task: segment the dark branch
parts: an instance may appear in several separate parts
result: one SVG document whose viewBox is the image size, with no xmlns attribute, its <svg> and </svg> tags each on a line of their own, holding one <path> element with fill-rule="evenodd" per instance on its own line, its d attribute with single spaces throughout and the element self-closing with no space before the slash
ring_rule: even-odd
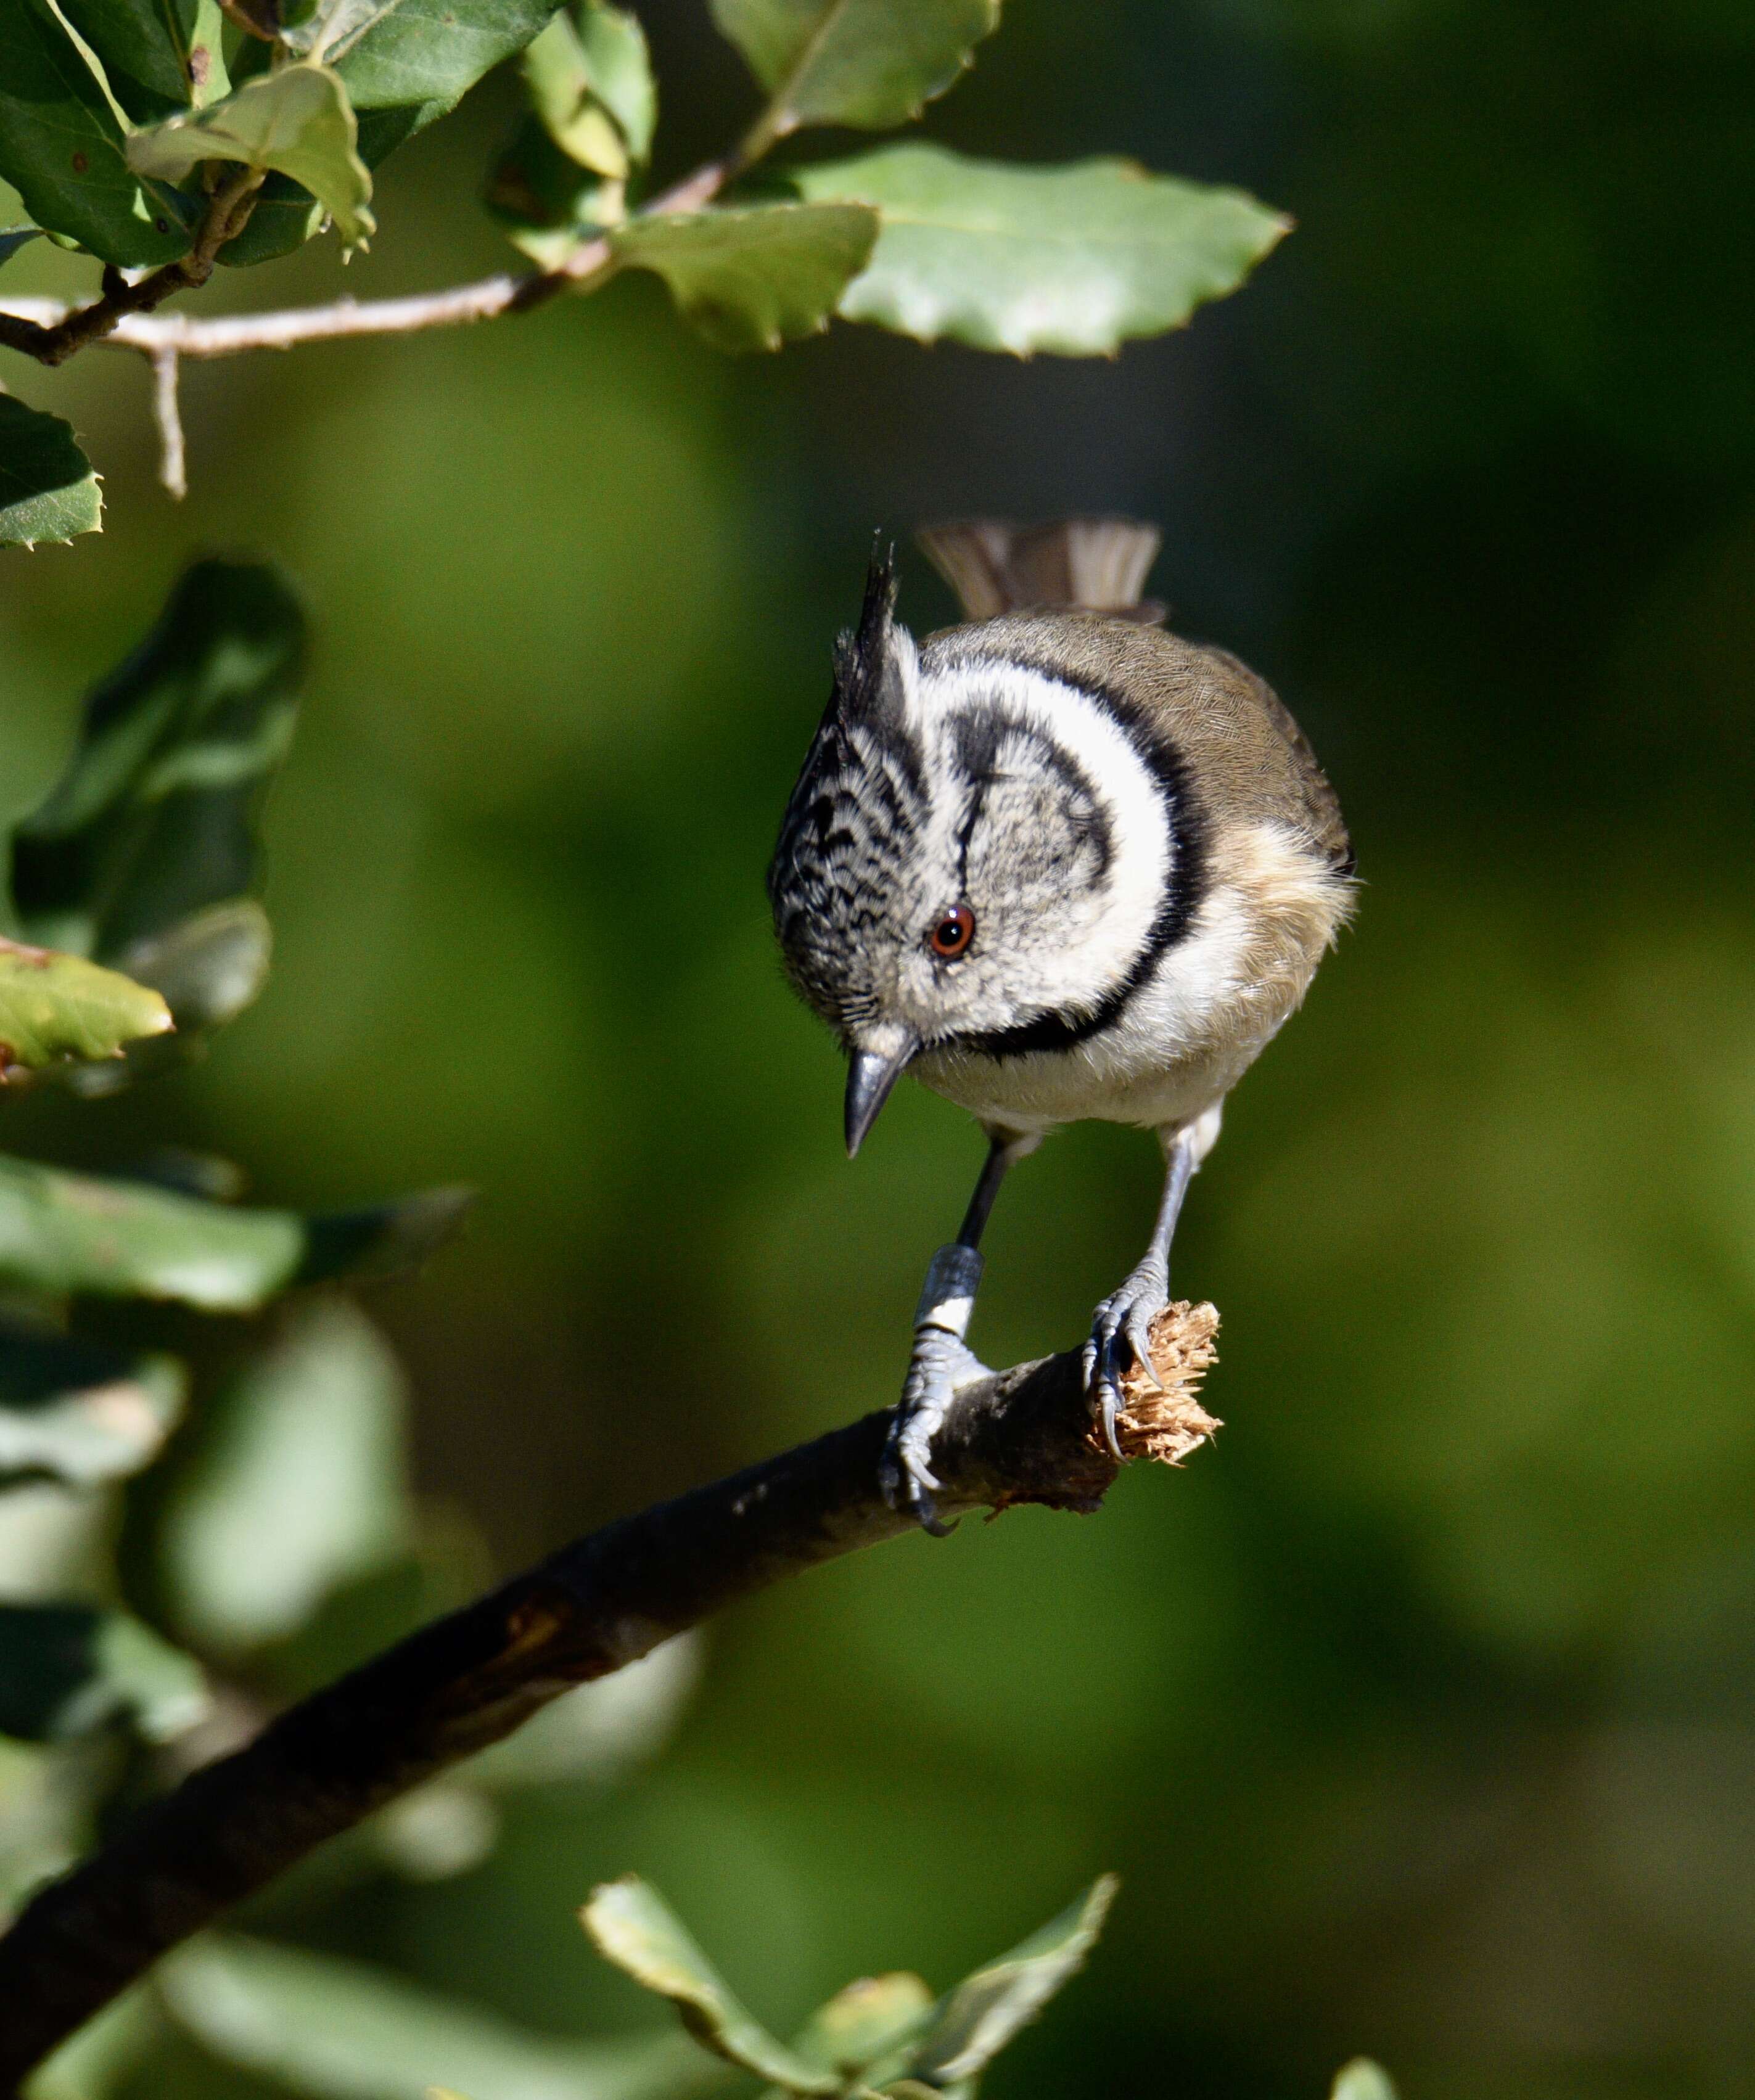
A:
<svg viewBox="0 0 1755 2100">
<path fill-rule="evenodd" d="M 29 2070 L 177 1943 L 397 1795 L 508 1734 L 538 1708 L 572 1687 L 618 1670 L 676 1633 L 783 1577 L 913 1529 L 882 1500 L 877 1469 L 891 1417 L 882 1412 L 730 1477 L 610 1525 L 568 1547 L 466 1609 L 441 1619 L 281 1716 L 243 1750 L 201 1769 L 135 1818 L 105 1849 L 37 1895 L 0 1943 L 0 2093 L 11 2093 Z M 961 1391 L 933 1449 L 947 1513 L 1030 1502 L 1085 1512 L 1097 1507 L 1118 1469 L 1092 1445 L 1078 1356 L 1068 1354 L 998 1374 Z M 1192 1383 L 1210 1358 L 1211 1309 L 1178 1308 L 1153 1352 L 1179 1413 L 1175 1439 L 1148 1423 L 1143 1394 L 1131 1451 L 1174 1458 L 1215 1427 L 1191 1399 Z"/>
</svg>

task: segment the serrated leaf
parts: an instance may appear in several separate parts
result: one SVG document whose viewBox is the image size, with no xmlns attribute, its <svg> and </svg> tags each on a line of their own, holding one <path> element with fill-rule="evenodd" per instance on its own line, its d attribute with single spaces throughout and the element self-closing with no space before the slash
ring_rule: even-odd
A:
<svg viewBox="0 0 1755 2100">
<path fill-rule="evenodd" d="M 96 476 L 65 420 L 29 408 L 11 395 L 0 395 L 0 546 L 67 542 L 77 535 L 100 529 L 101 496 Z"/>
<path fill-rule="evenodd" d="M 135 131 L 126 143 L 129 165 L 141 174 L 180 180 L 205 161 L 219 159 L 283 174 L 307 188 L 331 215 L 347 248 L 365 247 L 376 227 L 369 205 L 373 178 L 358 152 L 356 116 L 339 74 L 320 64 L 297 64 L 248 81 L 232 95 L 198 112 Z"/>
<path fill-rule="evenodd" d="M 0 1733 L 33 1742 L 65 1740 L 126 1720 L 148 1740 L 168 1740 L 194 1725 L 206 1711 L 207 1696 L 199 1665 L 127 1614 L 83 1604 L 0 1604 Z"/>
<path fill-rule="evenodd" d="M 146 642 L 95 688 L 86 704 L 80 743 L 67 770 L 44 804 L 16 827 L 13 841 L 12 891 L 26 937 L 44 945 L 115 963 L 135 943 L 165 936 L 193 916 L 245 893 L 255 875 L 254 821 L 263 792 L 291 740 L 304 645 L 303 616 L 277 572 L 257 564 L 203 562 L 187 572 Z"/>
<path fill-rule="evenodd" d="M 201 106 L 225 95 L 230 90 L 222 42 L 222 17 L 215 0 L 57 0 L 61 11 L 98 56 L 119 102 L 135 121 L 154 121 L 178 108 Z"/>
<path fill-rule="evenodd" d="M 973 46 L 998 26 L 1000 0 L 712 0 L 713 19 L 773 98 L 767 121 L 776 137 L 812 123 L 882 130 L 918 117 L 926 101 L 946 91 L 972 61 Z"/>
<path fill-rule="evenodd" d="M 941 2000 L 930 2027 L 910 2054 L 908 2070 L 931 2085 L 943 2086 L 974 2077 L 1071 1978 L 1095 1942 L 1119 1885 L 1114 1875 L 1105 1875 L 1094 1882 L 1085 1896 L 1006 1955 L 971 1974 Z"/>
<path fill-rule="evenodd" d="M 7 54 L 0 77 L 0 174 L 18 190 L 30 218 L 40 227 L 75 240 L 105 262 L 124 267 L 160 264 L 188 254 L 202 205 L 165 183 L 143 181 L 126 164 L 123 130 L 103 90 L 62 24 L 38 0 L 0 0 L 0 48 Z"/>
<path fill-rule="evenodd" d="M 187 1383 L 181 1365 L 166 1356 L 134 1357 L 109 1347 L 9 1320 L 0 1321 L 0 1489 L 44 1479 L 75 1486 L 90 1486 L 135 1473 L 155 1457 L 181 1414 Z"/>
<path fill-rule="evenodd" d="M 637 1876 L 630 1875 L 596 1888 L 580 1916 L 599 1952 L 646 1988 L 672 2001 L 689 2032 L 713 2052 L 795 2093 L 834 2093 L 843 2083 L 837 2075 L 811 2063 L 777 2040 L 747 2012 L 657 1893 Z"/>
<path fill-rule="evenodd" d="M 878 2082 L 886 2062 L 916 2038 L 932 2011 L 934 1996 L 922 1978 L 905 1971 L 854 1981 L 817 2009 L 792 2041 L 793 2050 L 807 2061 L 836 2073 L 841 2079 Z"/>
<path fill-rule="evenodd" d="M 177 1300 L 209 1311 L 254 1311 L 290 1285 L 347 1273 L 381 1274 L 422 1258 L 455 1223 L 462 1207 L 453 1192 L 435 1191 L 370 1210 L 310 1220 L 288 1211 L 212 1204 L 128 1181 L 79 1175 L 0 1156 L 0 1284 L 51 1294 L 68 1292 Z"/>
<path fill-rule="evenodd" d="M 159 1971 L 161 1996 L 171 2017 L 221 2059 L 320 2100 L 425 2100 L 437 2078 L 459 2080 L 460 2089 L 506 2100 L 685 2100 L 723 2082 L 724 2072 L 672 2032 L 611 2045 L 555 2041 L 527 2034 L 498 2018 L 381 1971 L 299 1949 L 229 1935 L 206 1937 L 170 1957 Z"/>
<path fill-rule="evenodd" d="M 118 1059 L 126 1044 L 170 1030 L 171 1013 L 161 995 L 122 974 L 77 956 L 0 938 L 0 1086 L 16 1070 L 33 1071 L 68 1061 Z"/>
<path fill-rule="evenodd" d="M 823 330 L 848 285 L 865 266 L 878 232 L 874 212 L 851 205 L 767 205 L 639 219 L 612 232 L 609 240 L 618 263 L 651 270 L 665 278 L 683 315 L 715 346 L 727 351 L 777 348 L 784 340 Z"/>
<path fill-rule="evenodd" d="M 1332 2089 L 1331 2100 L 1396 2100 L 1395 2089 L 1386 2072 L 1373 2061 L 1362 2058 L 1351 2060 L 1337 2074 Z"/>
<path fill-rule="evenodd" d="M 806 200 L 862 201 L 878 211 L 882 229 L 869 267 L 848 288 L 838 308 L 845 319 L 876 324 L 928 342 L 946 337 L 986 350 L 1083 355 L 1111 353 L 1128 338 L 1157 333 L 1184 324 L 1199 304 L 1231 291 L 1285 233 L 1289 222 L 1243 193 L 1150 174 L 1129 161 L 1107 158 L 1054 167 L 1025 167 L 968 158 L 935 146 L 913 143 L 791 171 L 790 184 Z"/>
<path fill-rule="evenodd" d="M 283 41 L 294 51 L 322 58 L 340 73 L 359 111 L 438 102 L 449 108 L 492 67 L 524 48 L 555 11 L 555 0 L 320 0 L 307 16 L 282 30 Z"/>
<path fill-rule="evenodd" d="M 323 1300 L 298 1308 L 276 1343 L 241 1366 L 207 1418 L 197 1455 L 175 1489 L 162 1529 L 161 1564 L 175 1626 L 189 1639 L 230 1654 L 289 1635 L 334 1590 L 404 1556 L 414 1535 L 405 1436 L 406 1399 L 399 1365 L 370 1323 L 345 1300 Z"/>
</svg>

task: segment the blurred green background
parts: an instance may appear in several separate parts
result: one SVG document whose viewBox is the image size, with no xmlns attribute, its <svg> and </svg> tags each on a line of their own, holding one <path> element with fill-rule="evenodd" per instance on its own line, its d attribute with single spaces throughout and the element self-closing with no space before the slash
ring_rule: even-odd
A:
<svg viewBox="0 0 1755 2100">
<path fill-rule="evenodd" d="M 594 1964 L 572 1916 L 591 1882 L 632 1868 L 658 1882 L 754 2003 L 782 2026 L 852 1974 L 905 1965 L 944 1983 L 1115 1867 L 1125 1891 L 1092 1970 L 991 2074 L 998 2100 L 1161 2090 L 1200 2100 L 1307 2096 L 1354 2049 L 1385 2059 L 1415 2100 L 1755 2094 L 1755 930 L 1749 877 L 1755 611 L 1755 15 L 1737 1 L 1018 0 L 927 135 L 1019 159 L 1120 150 L 1288 208 L 1300 229 L 1238 297 L 1111 364 L 1016 363 L 843 329 L 776 358 L 725 361 L 682 331 L 650 280 L 473 331 L 189 368 L 190 499 L 162 497 L 139 363 L 99 350 L 24 390 L 74 420 L 108 478 L 103 539 L 7 561 L 0 585 L 6 805 L 30 806 L 60 767 L 83 686 L 139 633 L 193 552 L 265 551 L 300 580 L 319 634 L 303 728 L 267 823 L 277 964 L 267 995 L 194 1073 L 95 1106 L 33 1098 L 8 1118 L 15 1149 L 104 1165 L 170 1138 L 242 1160 L 259 1198 L 333 1208 L 428 1180 L 473 1180 L 483 1201 L 466 1240 L 371 1303 L 410 1370 L 421 1480 L 483 1526 L 500 1564 L 894 1398 L 923 1260 L 956 1221 L 981 1147 L 955 1110 L 905 1090 L 855 1167 L 840 1149 L 838 1059 L 776 969 L 761 876 L 872 535 L 953 513 L 1118 509 L 1161 520 L 1174 624 L 1245 655 L 1289 698 L 1343 793 L 1365 883 L 1359 917 L 1299 1017 L 1240 1091 L 1178 1242 L 1178 1285 L 1221 1306 L 1220 1442 L 1178 1476 L 1135 1473 L 1090 1521 L 1027 1511 L 839 1564 L 716 1625 L 678 1735 L 635 1787 L 522 1804 L 488 1862 L 439 1886 L 284 1893 L 259 1919 L 564 2033 L 633 2024 L 637 1994 Z M 1015 1179 L 995 1219 L 976 1343 L 997 1363 L 1072 1344 L 1147 1229 L 1157 1158 L 1139 1136 L 1087 1127 L 1061 1136 Z M 191 305 L 414 289 L 504 264 L 473 192 L 516 106 L 497 79 L 389 167 L 375 252 L 342 274 L 329 241 Z M 659 149 L 677 170 L 730 137 L 753 97 L 694 0 L 646 6 L 667 114 Z M 922 630 L 953 608 L 915 560 L 903 611 Z M 24 255 L 8 289 L 51 288 L 60 258 Z"/>
</svg>

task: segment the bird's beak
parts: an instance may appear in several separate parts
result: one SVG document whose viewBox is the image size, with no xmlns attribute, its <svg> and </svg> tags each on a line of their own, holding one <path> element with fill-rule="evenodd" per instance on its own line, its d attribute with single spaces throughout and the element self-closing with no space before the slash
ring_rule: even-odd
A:
<svg viewBox="0 0 1755 2100">
<path fill-rule="evenodd" d="M 918 1039 L 910 1035 L 893 1051 L 856 1050 L 851 1056 L 845 1099 L 845 1134 L 849 1158 L 855 1156 L 898 1079 L 920 1048 Z"/>
</svg>

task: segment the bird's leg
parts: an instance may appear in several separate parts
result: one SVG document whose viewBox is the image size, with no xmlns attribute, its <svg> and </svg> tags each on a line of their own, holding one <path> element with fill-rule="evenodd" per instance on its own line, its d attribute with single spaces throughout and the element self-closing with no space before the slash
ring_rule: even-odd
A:
<svg viewBox="0 0 1755 2100">
<path fill-rule="evenodd" d="M 1150 1350 L 1150 1330 L 1153 1321 L 1169 1304 L 1169 1255 L 1174 1231 L 1190 1180 L 1200 1158 L 1196 1126 L 1178 1130 L 1167 1145 L 1165 1180 L 1155 1229 L 1144 1256 L 1118 1290 L 1098 1305 L 1084 1352 L 1085 1384 L 1111 1456 L 1123 1460 L 1114 1425 L 1121 1405 L 1119 1380 L 1130 1354 L 1156 1383 Z"/>
<path fill-rule="evenodd" d="M 979 1242 L 1000 1186 L 1010 1166 L 1034 1148 L 1038 1140 L 991 1132 L 989 1151 L 956 1241 L 938 1250 L 931 1263 L 917 1311 L 910 1365 L 882 1462 L 881 1478 L 885 1496 L 893 1507 L 907 1509 L 935 1536 L 946 1536 L 952 1527 L 939 1520 L 931 1494 L 940 1485 L 930 1468 L 931 1446 L 958 1386 L 988 1374 L 964 1342 L 982 1272 Z"/>
</svg>

